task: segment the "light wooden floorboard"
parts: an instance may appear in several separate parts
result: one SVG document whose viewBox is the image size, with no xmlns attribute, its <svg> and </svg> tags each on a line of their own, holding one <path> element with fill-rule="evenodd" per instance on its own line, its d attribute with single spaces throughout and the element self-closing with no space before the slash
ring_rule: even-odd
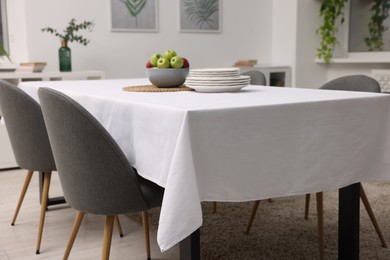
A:
<svg viewBox="0 0 390 260">
<path fill-rule="evenodd" d="M 65 205 L 50 206 L 46 216 L 40 255 L 35 255 L 35 250 L 40 209 L 38 187 L 38 174 L 35 172 L 18 217 L 15 226 L 10 225 L 23 182 L 26 174 L 26 170 L 8 170 L 0 172 L 0 260 L 38 260 L 62 259 L 63 254 L 74 219 L 76 211 Z M 125 236 L 120 239 L 116 226 L 114 230 L 110 258 L 114 260 L 135 259 L 146 259 L 146 252 L 142 225 L 125 215 L 120 215 L 121 224 Z M 69 259 L 100 259 L 103 239 L 104 216 L 89 215 L 84 218 Z M 178 245 L 167 252 L 161 253 L 156 241 L 156 231 L 150 230 L 152 259 L 162 259 L 171 260 L 180 258 Z M 50 197 L 61 196 L 62 193 L 57 174 L 53 173 L 50 191 Z"/>
</svg>

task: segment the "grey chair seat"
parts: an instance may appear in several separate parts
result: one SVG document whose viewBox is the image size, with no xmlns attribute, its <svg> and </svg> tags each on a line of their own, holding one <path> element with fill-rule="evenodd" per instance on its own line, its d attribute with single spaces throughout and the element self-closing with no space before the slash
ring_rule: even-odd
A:
<svg viewBox="0 0 390 260">
<path fill-rule="evenodd" d="M 6 126 L 17 163 L 20 168 L 28 170 L 25 180 L 13 218 L 11 225 L 15 223 L 34 172 L 43 172 L 44 179 L 43 182 L 43 188 L 37 240 L 36 247 L 36 254 L 40 253 L 41 244 L 46 213 L 46 209 L 49 201 L 49 196 L 50 183 L 52 171 L 56 171 L 56 166 L 43 118 L 41 107 L 35 100 L 26 93 L 14 85 L 4 81 L 0 81 L 0 107 L 6 123 Z M 116 218 L 120 235 L 123 236 L 118 216 Z"/>
<path fill-rule="evenodd" d="M 65 198 L 70 206 L 78 211 L 65 254 L 63 259 L 67 259 L 85 213 L 105 215 L 106 219 L 102 257 L 108 260 L 110 252 L 114 215 L 118 214 L 142 211 L 142 217 L 144 226 L 147 255 L 150 259 L 150 248 L 147 210 L 154 207 L 161 206 L 164 189 L 155 184 L 140 177 L 127 159 L 118 145 L 107 131 L 88 111 L 75 101 L 64 94 L 54 90 L 40 87 L 38 93 L 49 138 Z"/>
<path fill-rule="evenodd" d="M 250 84 L 253 85 L 266 85 L 266 79 L 265 74 L 260 71 L 256 70 L 252 70 L 250 71 L 242 72 L 241 75 L 245 75 L 250 76 Z"/>
<path fill-rule="evenodd" d="M 16 86 L 5 81 L 0 81 L 0 103 L 1 111 L 5 121 L 8 134 L 16 161 L 19 167 L 28 171 L 13 218 L 11 225 L 15 224 L 18 215 L 31 179 L 34 172 L 43 172 L 44 176 L 44 181 L 41 205 L 41 210 L 39 222 L 37 244 L 35 253 L 39 254 L 42 237 L 49 191 L 51 175 L 52 171 L 56 171 L 56 167 L 46 130 L 40 105 L 32 98 Z"/>
</svg>

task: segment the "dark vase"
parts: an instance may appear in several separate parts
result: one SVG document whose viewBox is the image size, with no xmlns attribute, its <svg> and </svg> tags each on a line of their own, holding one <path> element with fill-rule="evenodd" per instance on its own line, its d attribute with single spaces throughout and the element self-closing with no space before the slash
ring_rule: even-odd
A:
<svg viewBox="0 0 390 260">
<path fill-rule="evenodd" d="M 62 40 L 61 43 L 61 47 L 59 50 L 59 68 L 61 72 L 69 72 L 72 70 L 71 65 L 71 49 L 67 46 L 67 42 L 66 40 Z"/>
</svg>

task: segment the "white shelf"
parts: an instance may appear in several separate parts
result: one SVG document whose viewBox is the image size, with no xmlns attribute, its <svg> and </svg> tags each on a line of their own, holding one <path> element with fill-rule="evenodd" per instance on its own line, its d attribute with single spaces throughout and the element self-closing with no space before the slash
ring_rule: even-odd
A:
<svg viewBox="0 0 390 260">
<path fill-rule="evenodd" d="M 386 63 L 390 64 L 390 59 L 386 58 L 332 58 L 330 62 L 328 63 L 327 63 L 322 59 L 317 59 L 316 58 L 315 63 L 330 64 L 386 64 Z"/>
<path fill-rule="evenodd" d="M 63 80 L 82 79 L 86 79 L 90 80 L 95 79 L 101 79 L 105 76 L 102 71 L 76 71 L 68 72 L 50 71 L 44 72 L 0 72 L 0 79 L 5 80 L 17 85 L 22 81 L 48 81 Z"/>
</svg>

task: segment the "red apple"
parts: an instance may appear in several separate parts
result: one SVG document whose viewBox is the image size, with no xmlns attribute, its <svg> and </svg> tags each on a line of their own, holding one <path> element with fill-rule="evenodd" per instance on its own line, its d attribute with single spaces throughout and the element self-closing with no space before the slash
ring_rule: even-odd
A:
<svg viewBox="0 0 390 260">
<path fill-rule="evenodd" d="M 183 64 L 182 68 L 189 68 L 190 65 L 187 59 L 183 57 L 182 56 Z"/>
<path fill-rule="evenodd" d="M 150 60 L 148 60 L 148 62 L 146 64 L 146 68 L 153 68 L 154 67 Z"/>
</svg>

